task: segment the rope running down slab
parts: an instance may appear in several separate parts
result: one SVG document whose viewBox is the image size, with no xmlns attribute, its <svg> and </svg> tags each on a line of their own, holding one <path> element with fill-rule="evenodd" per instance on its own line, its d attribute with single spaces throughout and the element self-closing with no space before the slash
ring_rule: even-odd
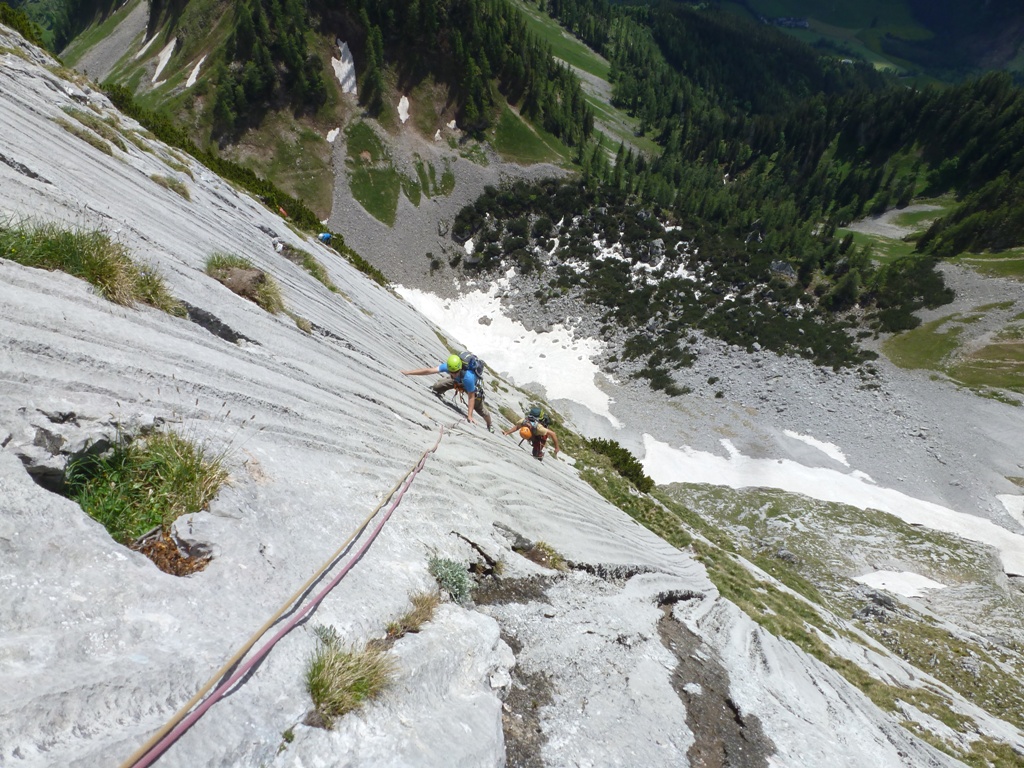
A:
<svg viewBox="0 0 1024 768">
<path fill-rule="evenodd" d="M 214 704 L 218 701 L 261 660 L 267 655 L 274 645 L 315 608 L 363 556 L 397 507 L 431 453 L 436 451 L 445 432 L 442 426 L 436 443 L 422 454 L 418 462 L 392 487 L 381 501 L 352 534 L 324 564 L 246 643 L 168 722 L 122 764 L 120 768 L 143 768 L 152 764 Z M 312 584 L 331 568 L 354 540 L 363 532 L 385 504 L 394 499 L 391 505 L 365 542 L 346 565 L 316 597 L 298 612 L 249 660 L 224 681 L 196 709 L 192 709 L 201 698 L 239 662 L 276 621 L 300 598 Z"/>
</svg>

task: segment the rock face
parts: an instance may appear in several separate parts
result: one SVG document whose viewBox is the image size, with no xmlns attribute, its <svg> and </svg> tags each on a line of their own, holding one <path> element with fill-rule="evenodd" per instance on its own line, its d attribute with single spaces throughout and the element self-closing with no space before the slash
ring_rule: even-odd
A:
<svg viewBox="0 0 1024 768">
<path fill-rule="evenodd" d="M 720 738 L 744 750 L 730 765 L 926 766 L 955 763 L 898 725 L 906 715 L 885 714 L 837 673 L 761 628 L 719 594 L 691 553 L 673 548 L 598 496 L 565 461 L 535 462 L 513 442 L 469 424 L 428 394 L 429 378 L 403 378 L 397 370 L 429 365 L 449 354 L 436 330 L 389 290 L 375 285 L 311 236 L 302 238 L 264 207 L 186 157 L 190 175 L 174 170 L 184 159 L 150 139 L 84 82 L 71 82 L 35 63 L 44 57 L 0 26 L 0 133 L 7 162 L 0 166 L 0 218 L 23 217 L 106 232 L 163 275 L 174 295 L 188 304 L 188 317 L 113 305 L 80 280 L 0 260 L 0 682 L 0 765 L 118 765 L 158 730 L 347 539 L 391 488 L 437 443 L 378 539 L 306 622 L 284 636 L 259 666 L 168 749 L 160 765 L 502 765 L 509 733 L 519 756 L 554 765 L 683 765 L 707 755 L 714 738 L 688 709 L 704 695 L 727 706 L 734 727 Z M 207 509 L 178 519 L 175 533 L 214 556 L 207 569 L 184 579 L 161 572 L 145 557 L 118 544 L 76 504 L 56 493 L 68 456 L 103 448 L 120 430 L 134 433 L 171 427 L 224 456 L 232 478 Z M 395 642 L 396 680 L 381 698 L 327 731 L 303 724 L 312 705 L 302 680 L 317 624 L 329 625 L 352 646 L 383 635 L 387 624 L 408 611 L 410 594 L 434 587 L 427 562 L 433 554 L 463 562 L 502 561 L 504 582 L 540 585 L 478 608 L 446 602 L 422 629 Z M 286 315 L 270 315 L 205 275 L 202 265 L 213 251 L 241 255 L 279 282 L 286 307 L 314 329 L 306 334 Z M 86 102 L 134 139 L 109 155 L 66 131 L 53 119 Z M 512 549 L 521 538 L 547 542 L 571 564 L 567 575 L 538 566 Z M 857 662 L 878 677 L 911 685 L 920 677 L 897 660 L 861 649 Z M 276 239 L 316 255 L 340 291 L 334 294 L 274 248 Z M 190 201 L 153 182 L 152 174 L 175 176 L 189 188 Z M 514 394 L 491 388 L 490 406 L 519 407 Z M 541 736 L 520 742 L 516 729 Z"/>
</svg>

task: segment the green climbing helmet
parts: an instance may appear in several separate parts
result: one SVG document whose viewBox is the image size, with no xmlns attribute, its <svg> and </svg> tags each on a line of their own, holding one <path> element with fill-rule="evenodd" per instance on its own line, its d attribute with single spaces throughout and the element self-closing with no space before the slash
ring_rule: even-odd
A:
<svg viewBox="0 0 1024 768">
<path fill-rule="evenodd" d="M 448 373 L 455 373 L 461 370 L 462 366 L 462 361 L 459 355 L 454 354 L 449 356 L 446 363 Z"/>
</svg>

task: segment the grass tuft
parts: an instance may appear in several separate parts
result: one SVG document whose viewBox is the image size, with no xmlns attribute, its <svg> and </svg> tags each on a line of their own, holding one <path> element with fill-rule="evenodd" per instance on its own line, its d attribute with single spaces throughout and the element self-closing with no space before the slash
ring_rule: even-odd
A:
<svg viewBox="0 0 1024 768">
<path fill-rule="evenodd" d="M 25 266 L 53 271 L 62 271 L 90 283 L 108 300 L 127 307 L 141 302 L 176 316 L 185 316 L 184 306 L 171 296 L 161 276 L 151 267 L 138 265 L 133 262 L 126 247 L 113 241 L 106 235 L 98 231 L 84 231 L 65 229 L 51 223 L 0 221 L 0 257 L 9 259 Z"/>
<path fill-rule="evenodd" d="M 530 560 L 542 566 L 558 571 L 565 571 L 568 567 L 564 557 L 548 543 L 543 541 L 536 541 L 530 549 L 526 550 L 521 553 Z"/>
<path fill-rule="evenodd" d="M 332 728 L 336 719 L 358 709 L 367 701 L 378 697 L 390 683 L 395 667 L 384 649 L 376 645 L 369 645 L 361 650 L 346 647 L 342 643 L 335 630 L 321 625 L 313 629 L 317 636 L 317 646 L 307 665 L 306 674 L 306 687 L 313 701 L 316 712 L 325 728 Z"/>
<path fill-rule="evenodd" d="M 466 568 L 461 564 L 453 560 L 432 556 L 429 561 L 428 567 L 431 574 L 437 581 L 439 585 L 455 602 L 464 603 L 469 599 L 472 588 L 472 581 Z"/>
<path fill-rule="evenodd" d="M 169 176 L 157 174 L 153 174 L 149 177 L 159 185 L 176 193 L 187 201 L 191 201 L 191 197 L 188 189 L 184 182 Z"/>
<path fill-rule="evenodd" d="M 219 253 L 212 253 L 205 265 L 205 272 L 237 294 L 255 303 L 268 312 L 275 314 L 284 311 L 284 305 L 279 286 L 273 278 L 255 267 L 248 259 L 233 254 Z"/>
<path fill-rule="evenodd" d="M 413 608 L 398 619 L 388 624 L 387 629 L 387 638 L 393 641 L 398 639 L 409 633 L 416 633 L 421 629 L 422 625 L 431 620 L 435 610 L 440 603 L 440 594 L 436 591 L 414 593 L 410 598 Z"/>
<path fill-rule="evenodd" d="M 112 156 L 113 152 L 109 143 L 95 133 L 81 126 L 73 124 L 62 118 L 53 118 L 54 121 L 70 133 L 85 141 L 95 148 L 107 154 Z"/>
<path fill-rule="evenodd" d="M 123 152 L 127 152 L 127 148 L 121 135 L 115 127 L 93 113 L 71 107 L 64 107 L 63 111 L 116 147 Z"/>
<path fill-rule="evenodd" d="M 118 542 L 126 545 L 157 526 L 166 531 L 179 516 L 203 510 L 228 478 L 222 456 L 210 456 L 202 446 L 173 432 L 159 432 L 132 442 L 122 441 L 106 456 L 84 455 L 69 462 L 65 478 L 67 496 L 80 504 L 88 515 L 102 524 Z"/>
</svg>

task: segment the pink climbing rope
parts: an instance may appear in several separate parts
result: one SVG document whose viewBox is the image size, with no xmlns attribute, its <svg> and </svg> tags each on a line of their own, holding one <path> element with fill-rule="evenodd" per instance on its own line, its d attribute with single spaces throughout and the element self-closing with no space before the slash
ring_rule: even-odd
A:
<svg viewBox="0 0 1024 768">
<path fill-rule="evenodd" d="M 276 644 L 315 608 L 365 554 L 399 504 L 431 453 L 437 450 L 444 433 L 443 426 L 434 447 L 424 452 L 413 469 L 407 476 L 401 488 L 393 498 L 390 505 L 368 538 L 351 559 L 327 585 L 303 608 L 296 613 L 281 629 L 226 681 L 220 685 L 200 704 L 186 716 L 168 733 L 137 759 L 127 764 L 141 768 L 151 765 L 240 680 L 262 660 Z"/>
</svg>

